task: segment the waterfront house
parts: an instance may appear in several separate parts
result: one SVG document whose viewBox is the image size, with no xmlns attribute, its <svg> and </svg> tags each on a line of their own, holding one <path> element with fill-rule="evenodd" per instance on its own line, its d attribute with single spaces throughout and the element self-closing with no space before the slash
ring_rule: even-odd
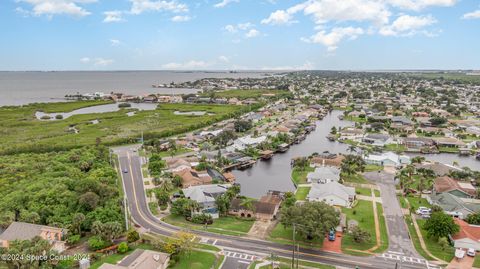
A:
<svg viewBox="0 0 480 269">
<path fill-rule="evenodd" d="M 437 138 L 435 139 L 436 143 L 439 147 L 460 148 L 465 147 L 466 145 L 464 142 L 453 137 L 440 137 L 442 138 Z"/>
<path fill-rule="evenodd" d="M 402 139 L 402 142 L 408 150 L 412 150 L 419 151 L 422 149 L 431 149 L 435 148 L 435 142 L 434 140 L 430 138 L 420 137 L 407 137 Z"/>
<path fill-rule="evenodd" d="M 335 154 L 327 152 L 323 153 L 320 153 L 319 155 L 312 157 L 311 162 L 313 165 L 317 167 L 322 166 L 331 166 L 340 167 L 342 162 L 345 158 L 343 155 L 339 154 Z"/>
<path fill-rule="evenodd" d="M 306 199 L 309 201 L 316 201 L 320 202 L 322 201 L 332 206 L 350 207 L 356 197 L 355 188 L 351 187 L 347 187 L 337 182 L 330 182 L 325 184 L 313 183 L 309 192 Z"/>
<path fill-rule="evenodd" d="M 311 172 L 307 174 L 307 182 L 310 183 L 319 183 L 323 184 L 331 182 L 338 182 L 340 178 L 340 169 L 336 167 L 322 166 L 321 167 L 317 167 L 314 172 Z"/>
<path fill-rule="evenodd" d="M 432 163 L 428 162 L 426 162 L 419 164 L 415 164 L 416 169 L 420 169 L 420 168 L 432 170 L 435 174 L 437 176 L 444 176 L 449 174 L 450 172 L 455 171 L 461 171 L 461 169 L 457 167 L 447 164 L 445 164 L 437 162 Z"/>
<path fill-rule="evenodd" d="M 48 241 L 51 245 L 51 249 L 61 253 L 66 250 L 66 244 L 63 238 L 67 231 L 65 229 L 61 228 L 28 223 L 22 222 L 12 222 L 7 229 L 0 234 L 0 247 L 7 248 L 9 247 L 11 241 L 20 240 L 30 240 L 37 236 L 43 239 Z"/>
<path fill-rule="evenodd" d="M 199 185 L 208 184 L 212 183 L 212 178 L 208 173 L 207 171 L 196 171 L 195 169 L 189 168 L 185 168 L 181 170 L 173 172 L 173 175 L 177 176 L 177 175 L 181 177 L 182 179 L 182 186 L 185 187 L 195 186 Z"/>
<path fill-rule="evenodd" d="M 364 131 L 360 129 L 357 129 L 352 127 L 348 127 L 340 130 L 339 134 L 340 134 L 339 140 L 360 140 L 362 139 L 364 135 Z"/>
<path fill-rule="evenodd" d="M 398 155 L 392 152 L 386 152 L 378 155 L 376 154 L 372 154 L 365 156 L 364 155 L 364 159 L 367 164 L 370 164 L 382 166 L 388 166 L 399 167 L 403 165 L 406 165 L 411 163 L 411 159 L 409 156 L 403 155 Z"/>
<path fill-rule="evenodd" d="M 234 143 L 233 147 L 238 150 L 243 150 L 247 148 L 248 147 L 255 147 L 259 145 L 261 143 L 265 141 L 266 141 L 267 137 L 265 136 L 253 137 L 249 135 L 248 136 L 242 137 L 235 140 Z"/>
<path fill-rule="evenodd" d="M 194 214 L 207 214 L 212 216 L 212 218 L 217 218 L 219 217 L 215 199 L 219 196 L 226 192 L 232 185 L 230 184 L 213 184 L 211 185 L 205 185 L 191 186 L 182 190 L 186 198 L 196 201 L 199 205 L 200 209 L 195 212 L 191 212 Z"/>
<path fill-rule="evenodd" d="M 383 147 L 388 144 L 392 144 L 395 142 L 394 141 L 389 135 L 383 134 L 367 134 L 362 138 L 362 142 L 368 144 L 375 146 Z"/>
<path fill-rule="evenodd" d="M 476 189 L 471 183 L 458 181 L 450 177 L 446 176 L 442 176 L 435 179 L 433 187 L 434 194 L 447 192 L 458 197 L 463 198 L 474 198 L 476 195 Z"/>
<path fill-rule="evenodd" d="M 168 267 L 170 259 L 170 254 L 165 253 L 151 250 L 142 249 L 138 248 L 130 254 L 121 260 L 119 263 L 115 264 L 105 263 L 98 268 L 100 269 L 165 269 Z"/>
</svg>

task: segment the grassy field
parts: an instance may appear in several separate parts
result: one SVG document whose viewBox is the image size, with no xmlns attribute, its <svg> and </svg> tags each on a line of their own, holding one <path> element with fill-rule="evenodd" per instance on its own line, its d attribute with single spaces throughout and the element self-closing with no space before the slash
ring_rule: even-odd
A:
<svg viewBox="0 0 480 269">
<path fill-rule="evenodd" d="M 415 196 L 410 195 L 406 197 L 406 198 L 410 204 L 411 208 L 412 206 L 414 210 L 418 209 L 420 206 L 429 207 L 431 206 L 425 198 L 423 198 L 416 196 Z"/>
<path fill-rule="evenodd" d="M 383 214 L 383 208 L 381 203 L 376 203 L 377 209 L 377 215 L 379 216 L 380 236 L 380 247 L 373 252 L 380 253 L 381 253 L 387 250 L 389 245 L 388 234 L 387 227 L 385 222 L 385 218 Z"/>
<path fill-rule="evenodd" d="M 248 233 L 254 222 L 253 220 L 246 220 L 233 217 L 222 217 L 218 219 L 215 219 L 213 225 L 208 225 L 207 230 L 210 232 L 229 235 L 244 235 Z M 173 225 L 190 229 L 197 230 L 205 230 L 205 226 L 203 225 L 196 224 L 186 221 L 184 217 L 171 215 L 164 218 L 164 221 Z"/>
<path fill-rule="evenodd" d="M 429 238 L 427 235 L 427 230 L 423 229 L 424 223 L 427 221 L 424 219 L 417 219 L 418 227 L 419 225 L 426 246 L 428 250 L 433 255 L 447 262 L 449 262 L 454 258 L 454 254 L 455 250 L 452 246 L 449 246 L 446 250 L 442 250 L 439 245 L 437 239 L 433 238 Z"/>
<path fill-rule="evenodd" d="M 233 90 L 221 91 L 215 92 L 215 97 L 220 98 L 236 98 L 241 100 L 248 99 L 256 99 L 261 97 L 265 94 L 269 95 L 271 94 L 275 94 L 274 98 L 284 97 L 289 96 L 291 95 L 289 91 L 281 90 L 273 90 L 251 89 L 243 90 L 241 89 L 237 89 Z M 204 96 L 209 96 L 210 93 L 205 93 Z"/>
<path fill-rule="evenodd" d="M 272 230 L 268 239 L 271 241 L 284 244 L 292 244 L 293 240 L 292 236 L 293 234 L 293 229 L 290 227 L 285 228 L 282 224 L 278 223 L 273 230 Z M 321 248 L 323 244 L 323 239 L 308 240 L 300 238 L 297 234 L 296 239 L 295 237 L 297 243 L 304 247 L 311 248 Z"/>
<path fill-rule="evenodd" d="M 344 179 L 346 182 L 357 183 L 364 184 L 368 184 L 371 183 L 367 181 L 362 175 L 358 174 L 354 174 L 352 175 L 344 175 Z"/>
<path fill-rule="evenodd" d="M 385 150 L 400 153 L 406 151 L 407 149 L 405 145 L 392 144 L 388 144 L 384 146 Z"/>
<path fill-rule="evenodd" d="M 371 189 L 367 188 L 356 187 L 355 190 L 356 194 L 366 196 L 371 196 Z"/>
<path fill-rule="evenodd" d="M 362 250 L 364 251 L 369 249 L 376 245 L 375 232 L 374 216 L 372 202 L 370 201 L 366 201 L 358 200 L 357 205 L 353 208 L 342 208 L 342 212 L 347 215 L 347 222 L 352 219 L 357 221 L 360 228 L 370 233 L 371 237 L 369 241 L 364 243 L 355 243 L 351 235 L 345 233 L 342 239 L 342 251 L 345 251 L 345 253 L 353 253 L 347 250 L 348 249 Z"/>
<path fill-rule="evenodd" d="M 307 179 L 307 174 L 314 171 L 314 168 L 309 166 L 302 170 L 301 170 L 295 167 L 296 168 L 293 168 L 291 176 L 293 181 L 295 185 L 307 183 L 306 177 Z"/>
<path fill-rule="evenodd" d="M 193 251 L 187 254 L 183 254 L 179 257 L 179 261 L 173 266 L 168 268 L 175 269 L 209 269 L 213 267 L 216 262 L 216 258 L 214 254 L 205 252 L 197 251 Z"/>
<path fill-rule="evenodd" d="M 365 167 L 365 172 L 368 172 L 379 171 L 383 170 L 383 167 L 378 165 L 368 164 Z"/>
<path fill-rule="evenodd" d="M 297 200 L 305 200 L 311 188 L 309 187 L 299 187 L 296 192 L 295 195 L 295 196 Z"/>
<path fill-rule="evenodd" d="M 408 76 L 413 77 L 428 79 L 432 79 L 447 80 L 462 82 L 463 83 L 480 84 L 480 75 L 468 75 L 464 73 L 416 73 L 414 74 L 408 74 Z"/>
<path fill-rule="evenodd" d="M 56 112 L 68 112 L 80 108 L 105 103 L 97 101 L 78 101 L 80 102 L 35 104 L 18 107 L 0 107 L 0 135 L 3 139 L 0 143 L 0 154 L 7 154 L 32 151 L 39 152 L 68 149 L 88 145 L 93 145 L 98 142 L 109 145 L 113 144 L 130 143 L 138 141 L 142 130 L 146 139 L 171 136 L 200 128 L 221 120 L 237 116 L 259 106 L 212 105 L 190 104 L 160 104 L 156 110 L 148 111 L 137 111 L 135 115 L 130 117 L 126 113 L 132 109 L 124 109 L 114 112 L 75 115 L 66 119 L 49 121 L 36 120 L 35 111 Z M 205 111 L 214 115 L 195 116 L 189 115 L 175 115 L 174 111 Z M 68 129 L 73 126 L 79 131 L 78 135 Z M 91 120 L 98 120 L 99 124 L 92 124 Z"/>
<path fill-rule="evenodd" d="M 474 260 L 473 267 L 480 268 L 480 255 L 476 255 Z"/>
</svg>

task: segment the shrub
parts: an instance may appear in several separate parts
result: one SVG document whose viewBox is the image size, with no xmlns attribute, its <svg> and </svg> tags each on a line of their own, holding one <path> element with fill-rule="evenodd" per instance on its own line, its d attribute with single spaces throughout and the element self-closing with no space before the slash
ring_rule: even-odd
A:
<svg viewBox="0 0 480 269">
<path fill-rule="evenodd" d="M 138 241 L 140 238 L 139 233 L 135 230 L 131 229 L 133 230 L 128 231 L 127 236 L 127 240 L 130 244 L 131 243 Z"/>
<path fill-rule="evenodd" d="M 200 224 L 212 224 L 213 222 L 212 216 L 211 215 L 203 214 L 200 214 L 192 216 L 191 220 L 193 223 Z"/>
<path fill-rule="evenodd" d="M 94 250 L 99 250 L 104 248 L 108 246 L 107 242 L 106 242 L 100 238 L 102 237 L 96 236 L 92 236 L 88 241 L 88 245 L 90 249 L 96 251 Z"/>
<path fill-rule="evenodd" d="M 126 242 L 121 242 L 118 246 L 117 250 L 118 252 L 118 253 L 122 254 L 127 252 L 129 249 L 129 247 L 127 243 Z"/>
<path fill-rule="evenodd" d="M 71 235 L 73 236 L 69 236 L 67 239 L 67 243 L 73 245 L 79 242 L 81 237 L 79 236 L 81 235 Z"/>
<path fill-rule="evenodd" d="M 127 108 L 131 107 L 131 104 L 129 103 L 122 103 L 118 104 L 118 107 L 121 108 Z"/>
</svg>

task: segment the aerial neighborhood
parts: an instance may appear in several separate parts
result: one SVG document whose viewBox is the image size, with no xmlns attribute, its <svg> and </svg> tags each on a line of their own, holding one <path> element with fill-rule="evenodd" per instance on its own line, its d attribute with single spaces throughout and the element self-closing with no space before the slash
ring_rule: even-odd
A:
<svg viewBox="0 0 480 269">
<path fill-rule="evenodd" d="M 14 120 L 0 119 L 3 141 L 0 147 L 0 196 L 0 243 L 2 255 L 13 255 L 34 249 L 38 255 L 52 253 L 70 258 L 54 262 L 39 260 L 27 265 L 10 261 L 0 261 L 9 268 L 224 268 L 233 262 L 242 268 L 291 268 L 293 263 L 302 268 L 396 268 L 397 263 L 408 268 L 480 268 L 480 126 L 480 83 L 463 74 L 390 73 L 298 71 L 267 73 L 257 78 L 207 78 L 184 82 L 165 84 L 152 83 L 151 90 L 166 89 L 173 93 L 133 95 L 116 92 L 67 95 L 61 109 L 53 109 L 51 104 L 35 104 L 18 107 L 0 107 L 0 115 L 11 117 L 12 109 L 23 113 Z M 174 94 L 175 89 L 191 89 L 192 93 Z M 17 134 L 25 134 L 21 141 Z"/>
</svg>

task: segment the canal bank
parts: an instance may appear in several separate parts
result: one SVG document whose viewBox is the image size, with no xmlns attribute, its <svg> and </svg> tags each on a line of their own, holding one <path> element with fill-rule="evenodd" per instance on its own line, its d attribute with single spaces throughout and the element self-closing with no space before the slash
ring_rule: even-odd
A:
<svg viewBox="0 0 480 269">
<path fill-rule="evenodd" d="M 270 160 L 262 161 L 258 161 L 252 168 L 241 171 L 237 170 L 232 171 L 236 178 L 236 182 L 241 185 L 241 194 L 253 198 L 259 198 L 269 190 L 288 191 L 294 191 L 295 187 L 291 180 L 291 159 L 297 157 L 310 155 L 315 152 L 320 153 L 326 151 L 333 153 L 348 153 L 349 144 L 329 141 L 327 138 L 333 126 L 340 127 L 354 126 L 353 122 L 338 119 L 338 115 L 343 115 L 343 111 L 339 111 L 335 110 L 328 114 L 321 120 L 316 122 L 317 128 L 308 135 L 304 141 L 299 144 L 292 145 L 288 151 L 284 153 L 275 154 Z M 414 154 L 410 153 L 406 155 L 413 156 L 419 155 L 424 156 L 427 160 L 436 161 L 451 165 L 456 161 L 461 168 L 465 166 L 475 170 L 480 170 L 480 162 L 473 157 L 463 157 L 456 154 L 440 153 L 442 154 Z"/>
</svg>

